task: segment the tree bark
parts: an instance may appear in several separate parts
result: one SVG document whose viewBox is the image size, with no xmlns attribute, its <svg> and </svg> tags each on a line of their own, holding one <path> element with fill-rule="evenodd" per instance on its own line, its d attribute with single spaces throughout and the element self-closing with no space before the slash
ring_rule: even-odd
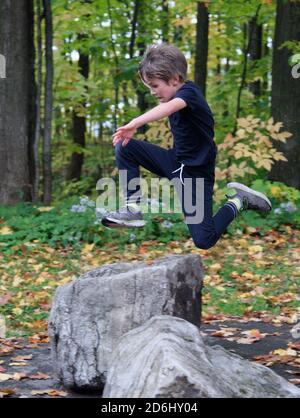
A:
<svg viewBox="0 0 300 418">
<path fill-rule="evenodd" d="M 51 139 L 52 131 L 51 127 L 52 121 L 53 94 L 52 90 L 53 82 L 53 54 L 52 50 L 53 42 L 53 26 L 52 17 L 51 0 L 43 0 L 45 20 L 45 37 L 46 69 L 45 83 L 44 124 L 43 160 L 43 172 L 44 190 L 43 201 L 45 205 L 50 204 L 52 197 L 52 172 Z"/>
<path fill-rule="evenodd" d="M 162 10 L 161 19 L 162 37 L 162 41 L 167 43 L 169 39 L 169 1 L 167 0 L 162 0 L 162 6 L 161 4 Z"/>
<path fill-rule="evenodd" d="M 262 25 L 257 23 L 257 18 L 253 18 L 249 23 L 249 59 L 251 64 L 255 66 L 255 61 L 261 59 L 262 55 Z M 249 89 L 255 97 L 259 97 L 261 93 L 261 84 L 259 80 L 249 83 Z"/>
<path fill-rule="evenodd" d="M 33 187 L 32 170 L 30 169 L 35 120 L 35 92 L 34 71 L 33 6 L 32 0 L 1 0 L 0 5 L 0 52 L 5 58 L 6 67 L 5 78 L 0 78 L 0 204 L 14 204 L 21 201 L 28 201 L 32 200 Z"/>
<path fill-rule="evenodd" d="M 243 62 L 241 78 L 241 82 L 238 91 L 237 102 L 236 113 L 235 124 L 232 133 L 234 136 L 237 128 L 237 120 L 240 116 L 241 108 L 241 98 L 242 92 L 246 82 L 247 67 L 249 50 L 250 50 L 250 47 L 252 36 L 251 32 L 250 34 L 249 32 L 247 37 L 247 27 L 245 23 L 244 26 L 244 34 L 243 57 Z M 251 20 L 252 21 L 257 21 L 261 6 L 261 4 L 259 4 L 256 10 L 256 12 L 254 16 Z"/>
<path fill-rule="evenodd" d="M 38 147 L 40 138 L 41 130 L 41 104 L 42 82 L 42 45 L 41 22 L 42 17 L 41 14 L 41 0 L 37 0 L 37 26 L 36 30 L 37 34 L 36 40 L 37 46 L 37 74 L 36 97 L 36 120 L 32 158 L 33 158 L 34 175 L 33 188 L 33 202 L 38 202 L 39 184 L 39 160 Z"/>
<path fill-rule="evenodd" d="M 86 117 L 78 115 L 77 111 L 73 109 L 72 120 L 72 131 L 73 143 L 78 145 L 82 148 L 85 148 L 86 122 Z M 69 180 L 73 179 L 80 180 L 84 158 L 84 154 L 81 152 L 72 153 L 70 165 L 68 169 L 67 178 Z M 86 81 L 89 75 L 89 59 L 88 54 L 79 50 L 79 71 Z M 82 40 L 86 38 L 87 35 L 79 34 L 77 38 Z M 82 100 L 81 104 L 85 109 L 86 105 L 86 101 Z"/>
<path fill-rule="evenodd" d="M 195 68 L 195 84 L 199 86 L 204 96 L 205 96 L 206 90 L 207 66 L 208 50 L 208 41 L 209 21 L 208 12 L 207 8 L 203 2 L 197 2 L 197 15 L 196 38 L 196 45 Z"/>
<path fill-rule="evenodd" d="M 112 8 L 110 0 L 107 0 L 107 9 L 110 22 L 110 32 L 111 44 L 113 52 L 114 64 L 115 64 L 114 73 L 114 78 L 117 76 L 120 70 L 119 65 L 119 61 L 115 43 L 114 36 L 114 31 L 112 13 Z M 117 83 L 114 83 L 114 111 L 113 118 L 114 132 L 117 128 L 118 122 L 118 113 L 119 91 L 119 87 Z"/>
<path fill-rule="evenodd" d="M 289 59 L 293 53 L 287 47 L 281 48 L 282 43 L 289 40 L 300 41 L 300 1 L 289 1 L 277 0 L 277 7 L 274 44 L 273 52 L 272 79 L 272 115 L 275 122 L 279 121 L 284 123 L 284 130 L 288 131 L 294 135 L 290 138 L 288 138 L 286 143 L 276 142 L 276 148 L 283 153 L 288 160 L 288 163 L 279 161 L 273 167 L 269 175 L 269 180 L 281 181 L 290 186 L 300 189 L 300 177 L 299 173 L 300 169 L 300 82 L 299 78 L 294 78 L 292 74 L 292 68 L 289 64 Z"/>
</svg>

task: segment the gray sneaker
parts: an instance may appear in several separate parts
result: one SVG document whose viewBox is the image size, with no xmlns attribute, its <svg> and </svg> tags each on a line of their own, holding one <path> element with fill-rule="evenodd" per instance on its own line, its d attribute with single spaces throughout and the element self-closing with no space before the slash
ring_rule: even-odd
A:
<svg viewBox="0 0 300 418">
<path fill-rule="evenodd" d="M 236 191 L 236 195 L 229 197 L 237 197 L 241 199 L 242 205 L 242 210 L 255 210 L 265 212 L 271 211 L 272 205 L 269 199 L 262 193 L 248 187 L 240 183 L 232 182 L 227 184 L 227 188 L 232 188 Z"/>
<path fill-rule="evenodd" d="M 131 207 L 124 206 L 117 211 L 108 213 L 103 217 L 101 222 L 105 227 L 112 228 L 121 228 L 128 227 L 126 228 L 135 227 L 143 227 L 147 223 L 143 219 L 142 212 L 138 209 Z"/>
</svg>

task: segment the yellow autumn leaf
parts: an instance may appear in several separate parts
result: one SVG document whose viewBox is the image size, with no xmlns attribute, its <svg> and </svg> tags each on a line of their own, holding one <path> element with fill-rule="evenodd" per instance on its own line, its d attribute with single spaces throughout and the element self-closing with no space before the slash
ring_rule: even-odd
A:
<svg viewBox="0 0 300 418">
<path fill-rule="evenodd" d="M 287 350 L 283 349 L 280 349 L 274 350 L 272 354 L 282 356 L 297 356 L 297 351 L 289 348 Z"/>
<path fill-rule="evenodd" d="M 254 278 L 254 274 L 250 272 L 245 272 L 242 274 L 242 278 L 243 277 L 247 279 L 252 279 Z"/>
<path fill-rule="evenodd" d="M 238 121 L 238 125 L 241 127 L 245 128 L 249 126 L 249 121 L 245 118 L 238 118 L 237 121 Z"/>
<path fill-rule="evenodd" d="M 279 197 L 281 195 L 281 191 L 280 187 L 276 186 L 272 186 L 270 190 L 271 190 L 271 194 L 275 197 Z"/>
<path fill-rule="evenodd" d="M 52 210 L 53 209 L 55 208 L 53 207 L 38 207 L 37 210 L 41 212 L 47 212 Z"/>
<path fill-rule="evenodd" d="M 282 160 L 280 161 L 287 161 L 285 162 L 289 161 L 287 159 L 282 153 L 278 152 L 279 153 L 275 153 L 273 157 L 276 161 Z"/>
<path fill-rule="evenodd" d="M 254 253 L 263 252 L 263 247 L 259 245 L 251 245 L 253 246 L 249 246 L 248 250 L 250 253 Z"/>
<path fill-rule="evenodd" d="M 248 246 L 249 242 L 246 239 L 242 238 L 240 239 L 238 239 L 237 242 L 238 245 L 243 248 L 248 248 Z"/>
<path fill-rule="evenodd" d="M 177 254 L 180 254 L 184 251 L 180 248 L 176 248 L 172 251 Z"/>
<path fill-rule="evenodd" d="M 215 272 L 220 270 L 222 267 L 220 263 L 215 263 L 211 265 L 210 264 L 209 270 L 211 271 L 215 271 Z"/>
<path fill-rule="evenodd" d="M 8 235 L 13 233 L 13 231 L 9 228 L 11 227 L 5 226 L 1 228 L 0 231 L 0 235 Z"/>
<path fill-rule="evenodd" d="M 18 287 L 20 284 L 21 282 L 22 284 L 23 280 L 21 277 L 17 276 L 15 276 L 13 280 L 12 286 L 14 287 Z"/>
<path fill-rule="evenodd" d="M 82 249 L 81 252 L 81 253 L 85 254 L 90 253 L 93 249 L 95 245 L 94 243 L 90 244 L 85 244 Z"/>
<path fill-rule="evenodd" d="M 240 151 L 236 151 L 238 152 L 235 152 L 234 157 L 237 159 L 241 158 L 243 155 L 244 154 Z"/>
<path fill-rule="evenodd" d="M 12 309 L 12 311 L 14 315 L 18 315 L 22 314 L 23 310 L 21 308 L 17 307 L 16 307 Z"/>
</svg>

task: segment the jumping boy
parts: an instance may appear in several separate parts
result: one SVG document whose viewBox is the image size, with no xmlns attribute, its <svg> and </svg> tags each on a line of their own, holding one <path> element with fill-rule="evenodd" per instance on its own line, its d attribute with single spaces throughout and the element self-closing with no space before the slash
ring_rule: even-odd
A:
<svg viewBox="0 0 300 418">
<path fill-rule="evenodd" d="M 140 185 L 133 191 L 128 186 L 130 181 L 140 176 L 139 165 L 161 177 L 166 177 L 170 180 L 179 178 L 184 191 L 186 179 L 191 179 L 192 187 L 191 191 L 193 203 L 196 199 L 196 179 L 204 178 L 204 193 L 202 193 L 203 216 L 201 223 L 187 222 L 188 227 L 196 247 L 206 249 L 214 246 L 229 224 L 233 221 L 240 211 L 251 209 L 266 212 L 271 210 L 271 204 L 268 198 L 261 193 L 239 183 L 228 183 L 227 188 L 234 189 L 234 193 L 213 217 L 212 211 L 213 201 L 213 190 L 215 178 L 215 161 L 217 150 L 214 140 L 214 121 L 212 113 L 206 101 L 199 88 L 191 81 L 187 81 L 187 62 L 184 56 L 176 47 L 166 44 L 149 46 L 139 66 L 139 74 L 142 81 L 150 90 L 151 94 L 159 100 L 160 104 L 127 124 L 118 128 L 113 136 L 113 144 L 115 148 L 117 166 L 119 170 L 127 170 L 127 184 L 123 185 L 126 202 L 126 206 L 115 212 L 108 213 L 102 220 L 103 225 L 110 227 L 140 227 L 145 225 L 140 207 L 140 199 L 137 195 L 140 190 Z M 169 118 L 174 144 L 173 148 L 168 150 L 145 141 L 132 139 L 138 128 L 151 122 L 159 120 L 165 117 Z M 188 215 L 182 198 L 182 209 L 186 220 Z"/>
</svg>

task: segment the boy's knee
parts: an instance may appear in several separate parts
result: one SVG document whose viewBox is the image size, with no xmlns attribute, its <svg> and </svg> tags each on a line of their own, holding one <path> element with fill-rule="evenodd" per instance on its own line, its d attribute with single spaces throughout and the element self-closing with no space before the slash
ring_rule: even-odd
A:
<svg viewBox="0 0 300 418">
<path fill-rule="evenodd" d="M 215 245 L 216 240 L 209 237 L 205 237 L 205 236 L 203 237 L 195 238 L 193 239 L 194 243 L 197 248 L 206 250 L 209 249 Z"/>
<path fill-rule="evenodd" d="M 115 153 L 117 156 L 122 154 L 124 150 L 125 147 L 122 146 L 122 142 L 118 142 L 115 146 Z"/>
<path fill-rule="evenodd" d="M 131 148 L 131 144 L 130 146 L 131 141 L 129 141 L 129 143 L 125 146 L 122 145 L 122 142 L 118 142 L 115 147 L 115 155 L 118 156 L 125 155 Z"/>
</svg>

